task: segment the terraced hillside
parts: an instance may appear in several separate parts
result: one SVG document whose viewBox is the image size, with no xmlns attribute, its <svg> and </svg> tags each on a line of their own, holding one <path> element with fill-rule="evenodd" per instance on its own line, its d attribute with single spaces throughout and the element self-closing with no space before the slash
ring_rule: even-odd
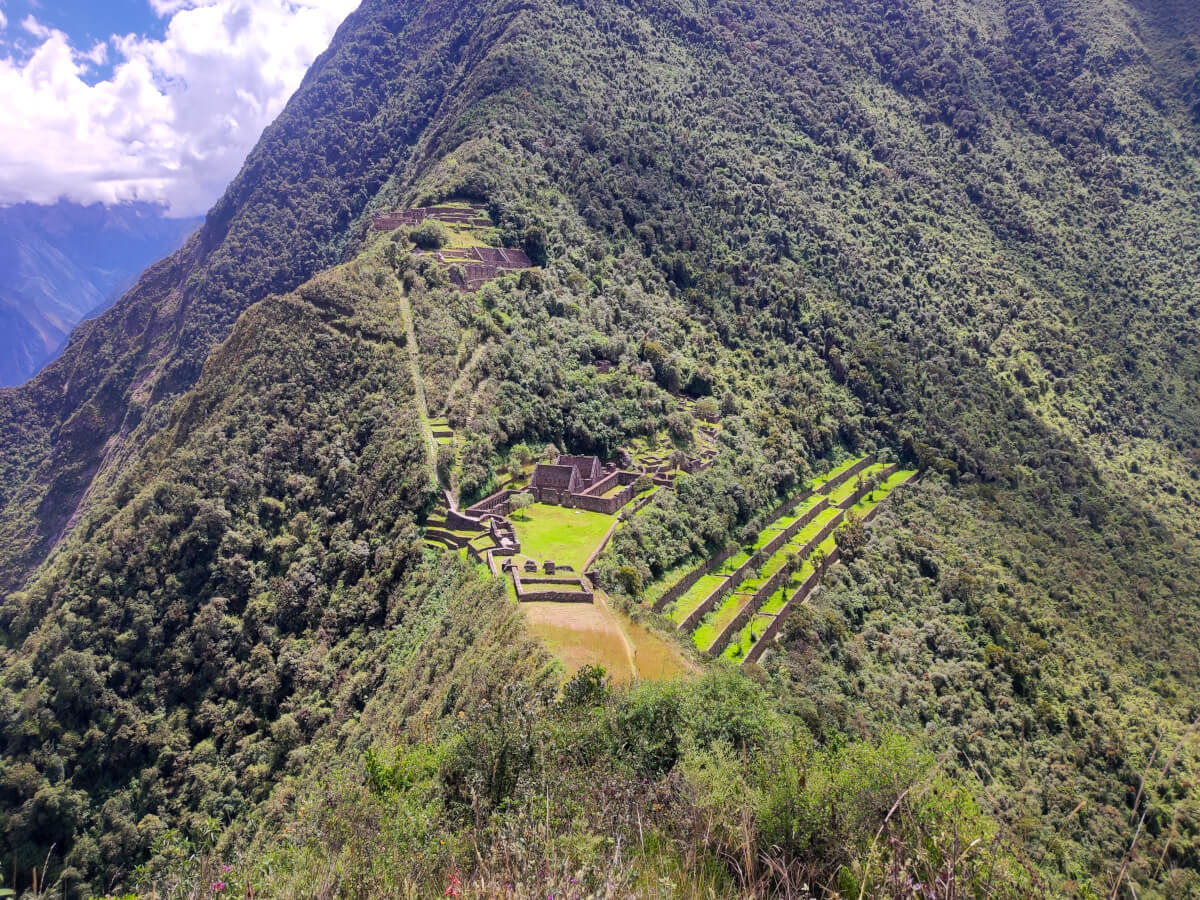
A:
<svg viewBox="0 0 1200 900">
<path fill-rule="evenodd" d="M 656 609 L 663 612 L 681 632 L 689 632 L 698 651 L 740 663 L 759 659 L 789 613 L 812 593 L 827 567 L 838 560 L 836 530 L 848 523 L 864 524 L 873 518 L 875 509 L 893 490 L 916 476 L 916 471 L 862 457 L 844 462 L 813 481 L 808 489 L 776 510 L 766 525 L 745 548 L 706 560 L 670 584 L 651 591 Z"/>
<path fill-rule="evenodd" d="M 0 876 L 23 893 L 48 872 L 70 900 L 133 890 L 148 896 L 261 896 L 789 896 L 912 898 L 915 884 L 1013 900 L 1050 895 L 1170 900 L 1200 895 L 1200 583 L 1200 346 L 1194 329 L 1200 302 L 1200 7 L 1185 0 L 425 0 L 362 0 L 187 247 L 156 266 L 28 385 L 0 391 Z M 644 468 L 648 503 L 582 544 L 546 518 L 540 562 L 592 556 L 602 603 L 516 604 L 472 559 L 514 549 L 486 528 L 447 552 L 424 544 L 440 524 L 454 547 L 457 509 L 527 485 L 528 466 L 564 454 Z M 562 683 L 596 646 L 634 679 L 639 618 L 711 665 L 685 685 L 643 682 L 616 690 L 591 668 Z M 832 461 L 880 453 L 922 477 L 862 494 L 838 472 L 819 487 L 821 510 L 803 490 Z M 521 250 L 535 267 L 456 284 L 453 269 L 498 249 Z M 440 206 L 451 220 L 374 230 L 375 216 Z"/>
</svg>

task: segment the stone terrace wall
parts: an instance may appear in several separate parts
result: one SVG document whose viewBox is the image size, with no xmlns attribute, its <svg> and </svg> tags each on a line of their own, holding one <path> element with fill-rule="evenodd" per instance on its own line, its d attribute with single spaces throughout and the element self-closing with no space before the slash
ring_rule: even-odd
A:
<svg viewBox="0 0 1200 900">
<path fill-rule="evenodd" d="M 724 550 L 687 574 L 679 581 L 665 592 L 654 605 L 654 610 L 660 612 L 668 605 L 676 600 L 689 590 L 701 578 L 711 573 L 722 565 L 737 552 L 738 548 L 735 543 Z"/>
<path fill-rule="evenodd" d="M 470 516 L 477 518 L 488 513 L 504 516 L 510 515 L 511 509 L 509 502 L 512 496 L 517 492 L 506 488 L 486 498 L 467 508 L 466 513 Z"/>
<path fill-rule="evenodd" d="M 755 593 L 733 622 L 724 629 L 712 646 L 710 652 L 714 655 L 718 654 L 737 631 L 762 607 L 772 594 L 786 583 L 788 575 L 786 566 L 773 575 Z M 842 522 L 843 514 L 834 517 L 808 542 L 796 553 L 801 560 L 806 560 L 811 554 Z M 814 511 L 813 515 L 828 506 L 827 501 Z M 805 517 L 810 522 L 812 517 Z"/>
<path fill-rule="evenodd" d="M 781 629 L 783 621 L 796 606 L 803 603 L 820 582 L 821 577 L 826 570 L 840 559 L 840 550 L 834 548 L 819 571 L 813 573 L 788 601 L 762 635 L 747 654 L 743 662 L 756 662 L 765 651 L 769 641 L 773 641 Z M 876 504 L 863 518 L 864 525 L 870 523 L 883 508 L 883 504 Z M 898 466 L 892 465 L 887 471 L 892 475 Z"/>
<path fill-rule="evenodd" d="M 693 630 L 704 616 L 709 612 L 766 559 L 759 550 L 740 566 L 720 585 L 715 588 L 684 621 L 679 627 L 680 631 Z"/>
<path fill-rule="evenodd" d="M 826 559 L 821 568 L 813 573 L 788 601 L 776 616 L 774 620 L 757 640 L 745 657 L 743 663 L 756 662 L 779 633 L 785 619 L 794 607 L 803 603 L 809 595 L 820 583 L 823 576 L 830 566 L 836 563 L 840 557 L 840 552 L 836 547 Z"/>
<path fill-rule="evenodd" d="M 485 526 L 478 519 L 466 516 L 453 510 L 447 510 L 445 518 L 448 526 L 456 530 L 485 531 Z"/>
<path fill-rule="evenodd" d="M 870 493 L 873 489 L 864 484 L 864 486 L 856 491 L 849 497 L 845 500 L 840 505 L 843 510 L 848 510 L 859 503 L 862 499 Z M 881 483 L 897 471 L 899 465 L 891 464 L 881 470 L 877 477 Z"/>
<path fill-rule="evenodd" d="M 827 493 L 854 477 L 860 472 L 874 464 L 875 460 L 873 455 L 868 455 L 844 472 L 822 485 L 820 489 L 822 493 Z"/>
<path fill-rule="evenodd" d="M 664 593 L 654 605 L 655 611 L 661 612 L 668 604 L 676 600 L 685 593 L 703 576 L 710 574 L 737 552 L 738 546 L 728 548 L 699 567 L 691 571 Z M 762 557 L 764 561 L 828 506 L 828 500 L 826 499 L 817 504 L 799 520 L 758 551 L 758 555 L 768 550 Z M 768 525 L 789 514 L 800 504 L 812 496 L 813 491 L 806 491 L 787 501 L 775 510 L 770 516 Z"/>
<path fill-rule="evenodd" d="M 753 554 L 723 583 L 715 588 L 687 618 L 681 626 L 680 630 L 694 628 L 704 616 L 710 611 L 753 571 L 766 562 L 779 548 L 783 546 L 828 505 L 828 500 L 815 504 L 812 509 Z M 795 504 L 789 501 L 793 509 Z"/>
<path fill-rule="evenodd" d="M 823 498 L 807 512 L 793 523 L 783 530 L 774 538 L 757 551 L 765 559 L 771 556 L 788 542 L 820 513 L 829 506 L 828 498 Z M 790 514 L 790 510 L 784 514 Z M 793 503 L 792 509 L 796 508 Z"/>
</svg>

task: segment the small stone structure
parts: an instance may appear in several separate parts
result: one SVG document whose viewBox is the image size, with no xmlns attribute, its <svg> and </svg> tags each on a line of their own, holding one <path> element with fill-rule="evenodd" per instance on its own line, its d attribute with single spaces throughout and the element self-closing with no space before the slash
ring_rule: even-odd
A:
<svg viewBox="0 0 1200 900">
<path fill-rule="evenodd" d="M 485 206 L 473 204 L 464 207 L 454 206 L 444 206 L 422 207 L 407 209 L 376 216 L 373 221 L 373 229 L 378 230 L 392 230 L 402 227 L 413 227 L 431 219 L 450 224 L 468 227 L 490 227 L 491 223 L 487 216 Z"/>
<path fill-rule="evenodd" d="M 449 268 L 451 282 L 462 291 L 474 291 L 503 272 L 526 270 L 534 266 L 524 251 L 511 248 L 469 247 L 465 248 L 447 248 L 429 254 L 441 265 Z M 377 216 L 373 220 L 374 230 L 392 230 L 402 227 L 414 227 L 428 220 L 435 220 L 445 224 L 468 228 L 489 228 L 492 224 L 484 207 L 479 205 L 463 206 L 438 206 L 407 209 Z"/>
</svg>

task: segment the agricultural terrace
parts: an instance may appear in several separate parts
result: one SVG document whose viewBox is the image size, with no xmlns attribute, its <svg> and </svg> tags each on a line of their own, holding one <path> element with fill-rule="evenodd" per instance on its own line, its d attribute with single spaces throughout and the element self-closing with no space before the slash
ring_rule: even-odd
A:
<svg viewBox="0 0 1200 900">
<path fill-rule="evenodd" d="M 872 478 L 877 477 L 887 468 L 886 464 L 876 463 L 869 466 L 857 475 L 828 492 L 829 503 L 834 506 L 840 506 L 853 496 L 858 489 Z"/>
<path fill-rule="evenodd" d="M 841 519 L 842 511 L 831 507 L 823 510 L 764 562 L 757 575 L 745 579 L 724 602 L 720 607 L 707 615 L 693 635 L 693 640 L 699 650 L 712 652 L 719 650 L 714 644 L 724 631 L 752 602 L 763 601 L 768 606 L 771 599 L 757 596 L 766 583 L 788 564 L 789 559 L 804 550 L 807 544 L 816 538 L 827 525 Z M 783 598 L 793 589 L 799 587 L 807 575 L 794 573 L 783 586 L 772 594 Z M 811 575 L 811 566 L 806 559 L 805 565 Z M 778 604 L 781 608 L 784 601 L 780 598 Z"/>
<path fill-rule="evenodd" d="M 774 592 L 728 645 L 722 655 L 732 662 L 741 662 L 760 637 L 780 614 L 784 614 L 784 608 L 789 602 L 786 598 L 791 596 L 815 573 L 812 554 L 804 562 L 800 570 L 792 576 L 784 590 Z M 866 519 L 881 502 L 895 489 L 908 481 L 916 474 L 915 470 L 898 470 L 851 508 L 850 512 L 862 519 Z M 822 542 L 814 553 L 828 557 L 836 547 L 836 541 L 832 535 Z M 842 512 L 835 512 L 839 517 Z"/>
</svg>

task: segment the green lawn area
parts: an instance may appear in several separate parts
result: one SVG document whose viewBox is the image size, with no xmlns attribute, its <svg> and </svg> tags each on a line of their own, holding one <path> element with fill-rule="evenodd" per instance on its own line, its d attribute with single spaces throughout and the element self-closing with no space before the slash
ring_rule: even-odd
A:
<svg viewBox="0 0 1200 900">
<path fill-rule="evenodd" d="M 581 572 L 587 560 L 600 544 L 608 530 L 616 521 L 615 517 L 593 512 L 543 504 L 535 504 L 523 512 L 510 517 L 523 553 L 540 563 L 549 560 L 574 567 L 576 572 Z"/>
<path fill-rule="evenodd" d="M 836 488 L 828 494 L 829 500 L 832 505 L 838 505 L 853 495 L 858 486 L 859 478 L 864 482 L 870 477 L 879 473 L 887 466 L 882 463 L 876 463 L 866 468 L 860 473 Z"/>
<path fill-rule="evenodd" d="M 697 648 L 703 651 L 707 651 L 725 629 L 737 616 L 752 599 L 751 594 L 739 592 L 731 595 L 722 603 L 720 607 L 709 614 L 693 634 L 693 640 Z"/>
<path fill-rule="evenodd" d="M 732 573 L 750 558 L 750 554 L 744 551 L 740 551 L 725 562 L 718 571 L 719 573 L 727 575 Z"/>
<path fill-rule="evenodd" d="M 682 624 L 686 619 L 715 588 L 724 583 L 727 579 L 717 575 L 707 575 L 702 577 L 686 592 L 679 598 L 675 602 L 669 613 L 670 617 L 678 624 Z"/>
<path fill-rule="evenodd" d="M 847 461 L 835 467 L 825 474 L 817 476 L 812 482 L 811 487 L 814 491 L 818 489 L 829 481 L 835 478 L 861 461 L 865 457 L 859 457 Z"/>
</svg>

